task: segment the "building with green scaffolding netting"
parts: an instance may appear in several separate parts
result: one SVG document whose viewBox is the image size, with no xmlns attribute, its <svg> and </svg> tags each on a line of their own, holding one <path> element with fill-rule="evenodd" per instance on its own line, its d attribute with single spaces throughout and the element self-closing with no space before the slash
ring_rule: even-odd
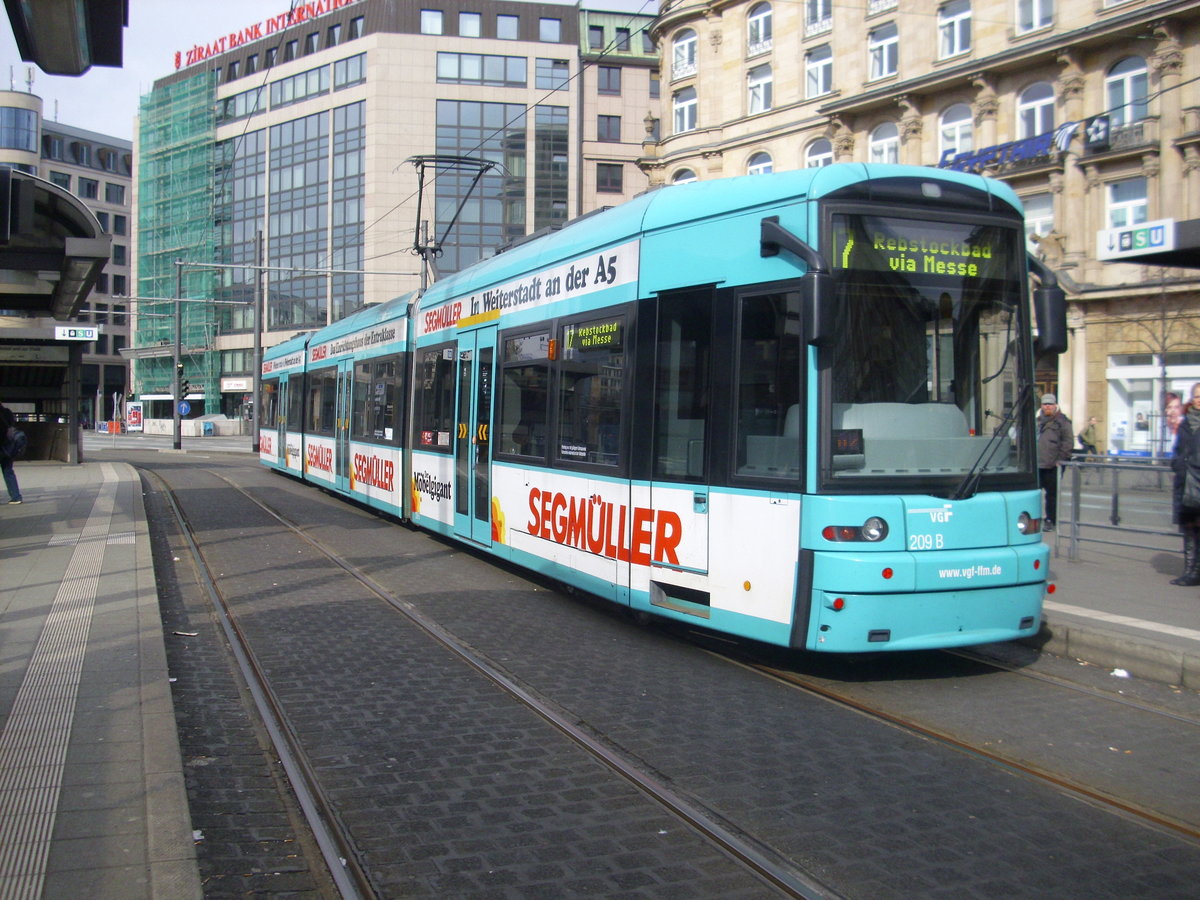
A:
<svg viewBox="0 0 1200 900">
<path fill-rule="evenodd" d="M 219 356 L 213 353 L 217 325 L 216 306 L 212 301 L 217 280 L 213 270 L 188 265 L 178 266 L 177 262 L 211 262 L 214 258 L 215 72 L 201 71 L 188 78 L 155 90 L 142 99 L 138 134 L 140 150 L 136 202 L 138 228 L 137 253 L 134 391 L 147 404 L 146 419 L 171 419 L 175 372 L 175 303 L 168 298 L 180 297 L 180 376 L 190 386 L 185 396 L 191 406 L 190 416 L 204 415 L 208 398 L 219 398 Z"/>
</svg>

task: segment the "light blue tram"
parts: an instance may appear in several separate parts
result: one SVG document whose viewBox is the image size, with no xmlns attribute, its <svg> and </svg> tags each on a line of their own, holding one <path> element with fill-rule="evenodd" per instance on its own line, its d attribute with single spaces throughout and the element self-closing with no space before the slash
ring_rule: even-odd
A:
<svg viewBox="0 0 1200 900">
<path fill-rule="evenodd" d="M 417 524 L 634 609 L 786 646 L 840 652 L 946 647 L 1017 638 L 1038 630 L 1049 552 L 1041 540 L 1032 396 L 1036 321 L 1039 353 L 1065 349 L 1065 301 L 1051 274 L 1026 256 L 1021 206 L 1007 186 L 984 178 L 926 168 L 847 165 L 671 186 L 524 243 L 436 283 L 419 297 L 402 297 L 268 352 L 263 372 L 305 345 L 304 404 L 286 416 L 286 444 L 300 437 L 304 477 L 392 511 Z M 391 325 L 395 335 L 355 339 Z M 263 461 L 284 469 L 277 449 Z"/>
</svg>

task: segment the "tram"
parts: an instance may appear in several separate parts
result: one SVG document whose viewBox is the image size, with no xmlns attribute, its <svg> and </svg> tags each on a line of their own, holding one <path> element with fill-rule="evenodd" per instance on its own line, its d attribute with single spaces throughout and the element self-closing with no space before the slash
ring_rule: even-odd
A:
<svg viewBox="0 0 1200 900">
<path fill-rule="evenodd" d="M 273 348 L 264 355 L 261 462 L 399 516 L 424 528 L 630 608 L 769 643 L 815 651 L 856 652 L 950 647 L 1019 638 L 1037 632 L 1049 572 L 1036 474 L 1033 387 L 1034 354 L 1066 349 L 1065 301 L 1053 275 L 1025 252 L 1021 204 L 1005 184 L 974 175 L 917 167 L 839 163 L 825 168 L 699 182 L 660 189 L 510 248 L 434 284 Z"/>
</svg>

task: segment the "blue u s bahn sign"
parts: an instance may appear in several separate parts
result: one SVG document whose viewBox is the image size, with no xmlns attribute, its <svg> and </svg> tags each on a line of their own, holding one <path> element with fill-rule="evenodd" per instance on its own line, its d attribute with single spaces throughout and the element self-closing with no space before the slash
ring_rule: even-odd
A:
<svg viewBox="0 0 1200 900">
<path fill-rule="evenodd" d="M 1163 219 L 1116 228 L 1104 229 L 1097 232 L 1097 260 L 1111 260 L 1134 259 L 1145 254 L 1171 251 L 1175 249 L 1175 221 L 1171 219 Z"/>
</svg>

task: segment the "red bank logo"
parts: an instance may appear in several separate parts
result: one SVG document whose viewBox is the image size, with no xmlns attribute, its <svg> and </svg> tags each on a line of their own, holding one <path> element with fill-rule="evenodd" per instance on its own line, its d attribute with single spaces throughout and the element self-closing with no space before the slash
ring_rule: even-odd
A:
<svg viewBox="0 0 1200 900">
<path fill-rule="evenodd" d="M 678 515 L 672 511 L 638 507 L 633 508 L 604 501 L 598 494 L 587 497 L 568 497 L 563 494 L 532 488 L 529 495 L 530 521 L 527 528 L 531 535 L 607 557 L 640 565 L 649 565 L 652 561 L 679 565 L 677 549 L 682 537 L 682 524 Z"/>
</svg>

